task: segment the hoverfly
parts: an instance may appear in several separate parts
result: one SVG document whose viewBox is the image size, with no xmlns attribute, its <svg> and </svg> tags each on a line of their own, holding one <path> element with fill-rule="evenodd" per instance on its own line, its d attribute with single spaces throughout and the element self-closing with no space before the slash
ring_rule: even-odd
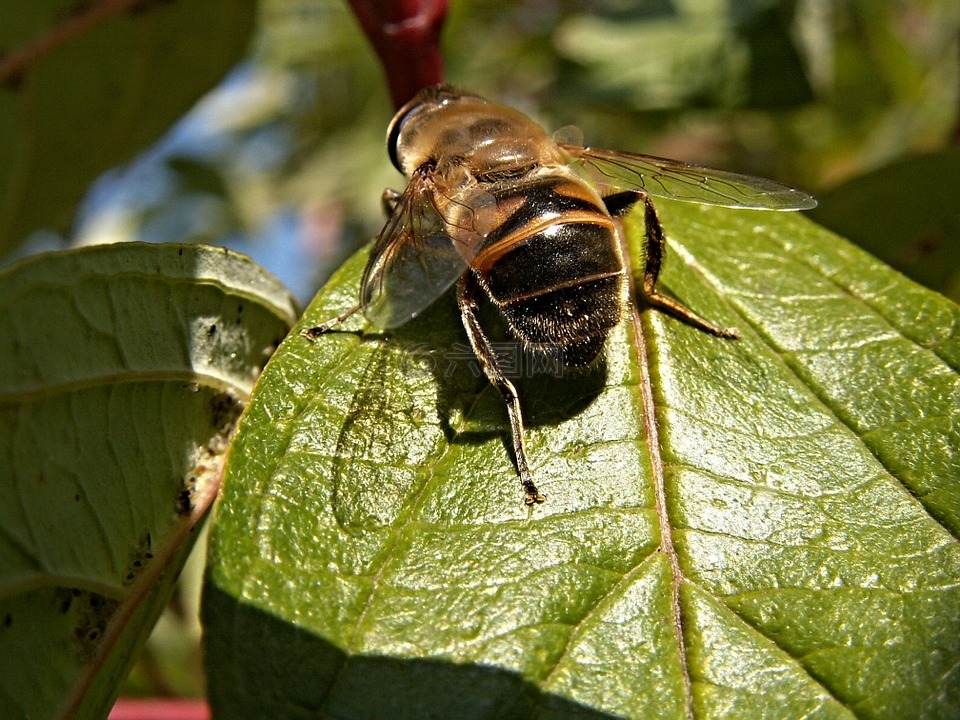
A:
<svg viewBox="0 0 960 720">
<path fill-rule="evenodd" d="M 331 321 L 303 332 L 311 341 L 359 311 L 380 328 L 396 327 L 414 318 L 456 282 L 457 301 L 468 340 L 485 374 L 506 402 L 518 473 L 529 505 L 545 500 L 534 482 L 525 448 L 522 414 L 517 391 L 503 370 L 477 314 L 481 302 L 490 302 L 504 318 L 507 329 L 528 351 L 559 354 L 566 366 L 588 366 L 599 354 L 611 329 L 621 322 L 629 286 L 614 219 L 639 202 L 644 206 L 647 250 L 640 291 L 647 304 L 720 338 L 738 338 L 737 330 L 718 327 L 655 288 L 664 253 L 664 233 L 650 196 L 728 207 L 787 211 L 813 208 L 817 201 L 805 192 L 769 180 L 653 157 L 559 143 L 521 112 L 445 85 L 425 88 L 398 111 L 387 129 L 388 153 L 395 167 L 410 179 L 402 194 L 387 190 L 382 200 L 389 219 L 376 239 L 362 277 L 358 303 Z"/>
</svg>

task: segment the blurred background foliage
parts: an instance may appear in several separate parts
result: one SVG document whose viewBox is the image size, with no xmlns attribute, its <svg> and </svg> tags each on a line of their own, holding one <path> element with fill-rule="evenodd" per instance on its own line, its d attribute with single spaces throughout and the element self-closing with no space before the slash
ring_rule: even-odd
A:
<svg viewBox="0 0 960 720">
<path fill-rule="evenodd" d="M 814 217 L 929 285 L 960 300 L 960 208 L 955 158 L 947 150 L 960 136 L 960 4 L 953 0 L 559 0 L 453 0 L 444 36 L 448 80 L 521 108 L 552 129 L 574 123 L 590 144 L 665 156 L 776 178 L 814 191 L 822 202 Z M 344 0 L 260 0 L 258 33 L 249 58 L 162 140 L 130 166 L 110 172 L 93 187 L 78 216 L 70 242 L 85 243 L 134 239 L 213 242 L 239 248 L 281 277 L 305 302 L 334 267 L 376 232 L 381 222 L 379 197 L 384 187 L 403 185 L 384 153 L 383 134 L 392 112 L 378 64 Z M 32 248 L 60 246 L 64 240 L 45 230 L 33 238 Z"/>
<path fill-rule="evenodd" d="M 929 286 L 960 300 L 960 125 L 960 4 L 954 0 L 452 0 L 444 37 L 448 81 L 523 109 L 552 129 L 574 123 L 590 144 L 671 157 L 775 178 L 814 191 L 822 203 L 813 216 Z M 392 112 L 379 66 L 344 0 L 260 0 L 257 36 L 247 60 L 160 141 L 130 165 L 108 172 L 91 188 L 68 239 L 51 229 L 38 230 L 19 253 L 76 244 L 132 240 L 209 242 L 241 249 L 277 275 L 305 302 L 328 274 L 347 256 L 376 233 L 382 221 L 379 199 L 383 187 L 403 185 L 384 153 L 384 132 Z M 126 693 L 201 695 L 196 602 L 202 563 L 196 560 L 128 682 Z"/>
</svg>

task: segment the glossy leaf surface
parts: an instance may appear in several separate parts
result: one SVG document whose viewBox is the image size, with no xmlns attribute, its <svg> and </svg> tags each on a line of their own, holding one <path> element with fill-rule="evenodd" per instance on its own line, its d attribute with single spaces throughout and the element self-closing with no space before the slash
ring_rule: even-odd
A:
<svg viewBox="0 0 960 720">
<path fill-rule="evenodd" d="M 264 362 L 296 317 L 296 308 L 279 282 L 237 253 L 195 246 L 124 244 L 36 256 L 0 273 L 0 505 L 0 718 L 104 717 L 134 652 L 151 630 L 191 545 L 193 528 L 217 494 L 227 442 Z"/>
<path fill-rule="evenodd" d="M 528 419 L 528 451 L 546 503 L 527 508 L 512 465 L 504 405 L 477 371 L 449 295 L 409 324 L 383 335 L 358 323 L 315 342 L 293 333 L 268 366 L 236 439 L 214 532 L 205 613 L 212 702 L 219 717 L 455 718 L 946 718 L 960 715 L 960 446 L 959 309 L 797 214 L 732 211 L 659 201 L 670 244 L 662 287 L 716 323 L 741 328 L 741 341 L 714 339 L 659 313 L 633 311 L 608 340 L 605 364 L 586 373 L 530 376 L 521 362 L 518 384 Z M 315 325 L 354 303 L 363 255 L 342 269 L 307 312 L 303 326 Z M 630 221 L 630 253 L 640 258 L 637 223 Z"/>
</svg>

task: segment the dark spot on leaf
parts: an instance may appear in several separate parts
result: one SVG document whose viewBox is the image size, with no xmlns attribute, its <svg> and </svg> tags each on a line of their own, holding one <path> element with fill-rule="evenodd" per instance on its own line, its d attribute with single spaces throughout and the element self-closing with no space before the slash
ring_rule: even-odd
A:
<svg viewBox="0 0 960 720">
<path fill-rule="evenodd" d="M 126 582 L 128 583 L 134 580 L 140 569 L 144 567 L 145 561 L 154 557 L 151 551 L 152 539 L 150 533 L 145 532 L 138 543 L 131 549 L 130 558 L 131 558 L 126 577 Z"/>
<path fill-rule="evenodd" d="M 16 92 L 21 90 L 25 83 L 25 77 L 23 71 L 17 71 L 11 73 L 3 79 L 2 86 L 12 92 Z"/>
<path fill-rule="evenodd" d="M 212 395 L 209 404 L 211 415 L 211 427 L 218 432 L 224 433 L 228 432 L 235 424 L 242 410 L 242 405 L 235 396 L 229 393 L 224 392 Z"/>
<path fill-rule="evenodd" d="M 75 597 L 86 596 L 88 601 L 82 604 L 73 635 L 81 658 L 86 661 L 94 657 L 98 650 L 98 645 L 106 629 L 108 622 L 119 606 L 120 602 L 92 592 L 73 590 Z"/>
<path fill-rule="evenodd" d="M 2 622 L 4 628 L 8 628 L 12 626 L 13 622 L 13 618 L 11 614 L 7 613 L 4 617 Z"/>
<path fill-rule="evenodd" d="M 934 254 L 941 249 L 942 241 L 940 237 L 928 235 L 917 239 L 915 246 L 916 252 L 920 257 L 926 257 Z"/>
<path fill-rule="evenodd" d="M 64 614 L 68 613 L 73 605 L 74 600 L 82 594 L 82 590 L 77 589 L 60 588 L 55 591 L 54 598 L 59 613 Z"/>
<path fill-rule="evenodd" d="M 193 509 L 193 503 L 192 498 L 193 492 L 193 488 L 183 488 L 178 495 L 177 506 L 177 512 L 182 515 L 189 514 Z"/>
</svg>

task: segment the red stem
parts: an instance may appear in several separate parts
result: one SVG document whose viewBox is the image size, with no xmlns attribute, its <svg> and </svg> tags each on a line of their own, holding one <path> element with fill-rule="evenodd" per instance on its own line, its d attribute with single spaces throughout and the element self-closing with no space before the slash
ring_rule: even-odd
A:
<svg viewBox="0 0 960 720">
<path fill-rule="evenodd" d="M 109 720 L 209 720 L 211 716 L 209 708 L 203 700 L 147 699 L 120 699 L 116 703 L 109 715 Z"/>
<path fill-rule="evenodd" d="M 349 0 L 350 5 L 379 57 L 384 68 L 394 105 L 398 108 L 408 101 L 421 88 L 443 81 L 443 65 L 439 42 L 440 33 L 447 10 L 447 0 Z"/>
</svg>

